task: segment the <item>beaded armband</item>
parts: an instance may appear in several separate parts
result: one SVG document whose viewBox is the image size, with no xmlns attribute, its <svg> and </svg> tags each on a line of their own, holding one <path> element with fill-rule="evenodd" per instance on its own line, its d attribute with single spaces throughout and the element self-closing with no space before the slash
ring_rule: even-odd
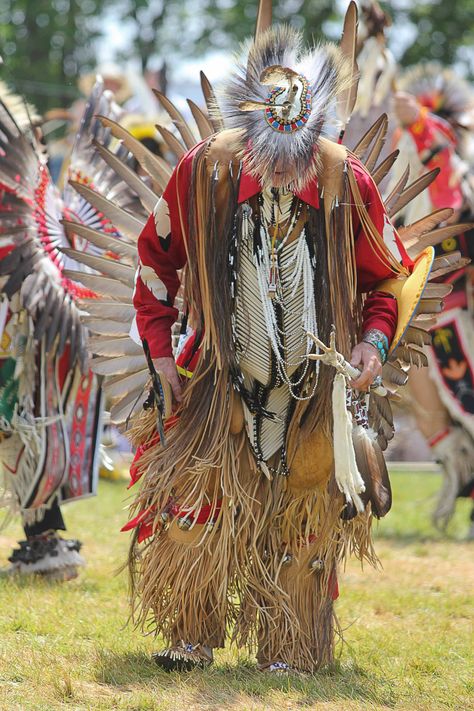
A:
<svg viewBox="0 0 474 711">
<path fill-rule="evenodd" d="M 381 361 L 382 365 L 386 362 L 388 354 L 389 348 L 389 342 L 387 336 L 381 331 L 377 329 L 369 329 L 363 336 L 362 341 L 371 345 L 375 347 L 379 354 Z"/>
</svg>

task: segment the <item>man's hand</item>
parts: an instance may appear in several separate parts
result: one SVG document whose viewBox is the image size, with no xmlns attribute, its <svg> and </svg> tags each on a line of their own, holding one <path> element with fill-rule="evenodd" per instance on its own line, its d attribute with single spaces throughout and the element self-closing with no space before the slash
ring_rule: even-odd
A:
<svg viewBox="0 0 474 711">
<path fill-rule="evenodd" d="M 174 398 L 179 404 L 182 400 L 182 386 L 178 374 L 174 358 L 170 357 L 153 358 L 153 362 L 156 370 L 164 376 L 168 381 L 172 389 Z"/>
<path fill-rule="evenodd" d="M 350 364 L 355 367 L 361 370 L 361 375 L 355 380 L 350 381 L 350 386 L 360 391 L 365 391 L 371 386 L 377 376 L 381 375 L 382 369 L 382 364 L 377 349 L 369 343 L 362 342 L 355 346 L 352 352 Z"/>
<path fill-rule="evenodd" d="M 420 106 L 416 98 L 412 95 L 408 93 L 399 91 L 395 95 L 393 104 L 395 113 L 398 119 L 403 126 L 410 126 L 418 120 L 420 115 Z"/>
</svg>

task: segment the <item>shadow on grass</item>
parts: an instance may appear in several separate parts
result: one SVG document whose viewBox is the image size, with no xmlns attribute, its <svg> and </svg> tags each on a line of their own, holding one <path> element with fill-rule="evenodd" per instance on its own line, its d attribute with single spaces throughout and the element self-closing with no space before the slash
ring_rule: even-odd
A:
<svg viewBox="0 0 474 711">
<path fill-rule="evenodd" d="M 449 543 L 459 543 L 466 542 L 467 538 L 460 535 L 448 534 L 439 533 L 435 531 L 431 532 L 409 531 L 403 532 L 389 530 L 385 531 L 378 531 L 374 537 L 375 544 L 379 541 L 389 542 L 395 546 L 403 547 L 414 544 Z"/>
<path fill-rule="evenodd" d="M 183 693 L 192 708 L 207 709 L 231 709 L 237 703 L 249 698 L 253 701 L 269 702 L 277 694 L 285 695 L 300 707 L 312 708 L 315 703 L 355 700 L 391 708 L 396 704 L 395 694 L 390 680 L 381 676 L 375 677 L 366 670 L 350 662 L 339 663 L 314 675 L 276 675 L 260 673 L 248 659 L 241 659 L 236 664 L 220 663 L 218 654 L 215 665 L 206 670 L 197 670 L 187 674 L 167 673 L 159 669 L 146 654 L 137 652 L 121 654 L 102 650 L 97 659 L 96 679 L 99 683 L 125 689 L 144 690 L 152 693 L 155 688 L 162 695 L 169 691 L 172 699 L 178 693 Z"/>
<path fill-rule="evenodd" d="M 124 687 L 150 681 L 155 678 L 159 671 L 149 655 L 139 652 L 117 653 L 106 650 L 102 650 L 97 653 L 97 661 L 95 673 L 96 679 L 99 683 L 120 687 Z M 164 681 L 167 677 L 164 673 Z"/>
</svg>

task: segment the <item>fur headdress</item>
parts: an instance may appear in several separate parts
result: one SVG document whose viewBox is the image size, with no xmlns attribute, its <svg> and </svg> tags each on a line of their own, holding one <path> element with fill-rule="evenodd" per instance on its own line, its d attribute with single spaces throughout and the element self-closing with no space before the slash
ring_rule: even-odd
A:
<svg viewBox="0 0 474 711">
<path fill-rule="evenodd" d="M 224 87 L 220 107 L 226 126 L 238 130 L 240 151 L 245 153 L 248 170 L 265 182 L 271 181 L 276 165 L 289 166 L 297 176 L 295 182 L 301 188 L 316 172 L 316 149 L 318 138 L 328 132 L 329 126 L 333 134 L 337 125 L 336 101 L 352 81 L 351 68 L 341 52 L 334 44 L 323 44 L 303 52 L 301 34 L 288 26 L 276 26 L 260 34 L 257 39 L 246 46 L 248 57 L 247 64 L 240 63 Z"/>
</svg>

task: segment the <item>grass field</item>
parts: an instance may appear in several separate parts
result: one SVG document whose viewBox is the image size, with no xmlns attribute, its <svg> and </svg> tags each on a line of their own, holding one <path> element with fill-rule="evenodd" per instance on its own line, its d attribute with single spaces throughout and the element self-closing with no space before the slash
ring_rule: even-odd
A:
<svg viewBox="0 0 474 711">
<path fill-rule="evenodd" d="M 310 709 L 329 711 L 366 711 L 370 709 L 457 710 L 474 709 L 472 604 L 474 585 L 474 544 L 461 541 L 468 528 L 469 503 L 461 502 L 447 537 L 434 532 L 428 521 L 434 495 L 440 484 L 440 475 L 394 473 L 394 510 L 377 528 L 377 548 L 384 570 L 360 570 L 353 562 L 342 577 L 338 611 L 345 638 L 336 667 L 314 677 L 274 678 L 256 671 L 253 661 L 231 649 L 218 653 L 215 667 L 205 672 L 194 672 L 187 676 L 160 672 L 150 660 L 150 653 L 159 646 L 157 640 L 143 637 L 127 625 L 126 574 L 114 574 L 126 556 L 128 537 L 118 531 L 126 516 L 124 505 L 126 496 L 124 482 L 100 482 L 99 497 L 64 508 L 70 535 L 82 538 L 88 566 L 79 579 L 59 586 L 38 581 L 27 584 L 0 579 L 0 709 L 38 711 L 117 709 L 131 711 L 277 710 Z M 2 563 L 21 534 L 18 525 L 10 525 L 0 537 L 0 554 Z"/>
</svg>

